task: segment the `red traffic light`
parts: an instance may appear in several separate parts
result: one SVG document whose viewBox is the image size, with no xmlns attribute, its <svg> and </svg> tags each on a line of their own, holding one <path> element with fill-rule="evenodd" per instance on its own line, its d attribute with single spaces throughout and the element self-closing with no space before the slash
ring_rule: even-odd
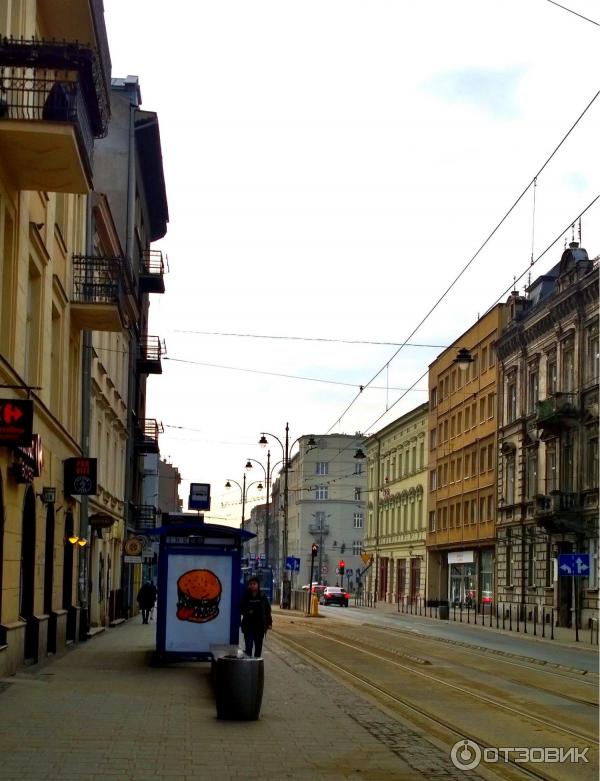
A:
<svg viewBox="0 0 600 781">
<path fill-rule="evenodd" d="M 340 569 L 341 568 L 345 568 L 345 564 L 344 560 L 340 560 L 338 565 Z"/>
</svg>

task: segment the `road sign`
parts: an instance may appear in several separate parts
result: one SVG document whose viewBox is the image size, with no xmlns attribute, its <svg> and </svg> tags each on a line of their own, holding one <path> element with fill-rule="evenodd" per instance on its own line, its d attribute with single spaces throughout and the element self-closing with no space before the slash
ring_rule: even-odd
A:
<svg viewBox="0 0 600 781">
<path fill-rule="evenodd" d="M 294 557 L 289 555 L 286 559 L 285 569 L 289 571 L 299 571 L 300 567 L 300 558 Z"/>
<path fill-rule="evenodd" d="M 188 500 L 188 510 L 210 510 L 211 505 L 210 488 L 210 484 L 202 483 L 190 483 L 190 492 Z"/>
<path fill-rule="evenodd" d="M 11 399 L 0 399 L 0 445 L 28 447 L 31 445 L 33 421 L 33 403 L 31 400 Z"/>
<path fill-rule="evenodd" d="M 368 564 L 370 561 L 372 557 L 371 554 L 363 553 L 361 554 L 361 558 L 364 564 Z"/>
<path fill-rule="evenodd" d="M 560 575 L 565 576 L 588 577 L 590 569 L 590 558 L 589 553 L 570 553 L 568 554 L 559 554 L 558 570 Z"/>
</svg>

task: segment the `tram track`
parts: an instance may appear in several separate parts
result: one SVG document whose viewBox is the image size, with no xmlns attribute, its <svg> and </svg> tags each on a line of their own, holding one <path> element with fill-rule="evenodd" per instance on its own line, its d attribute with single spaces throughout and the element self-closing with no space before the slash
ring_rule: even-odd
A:
<svg viewBox="0 0 600 781">
<path fill-rule="evenodd" d="M 491 749 L 496 748 L 478 736 L 464 729 L 459 729 L 446 720 L 399 696 L 378 685 L 372 681 L 323 655 L 309 649 L 287 636 L 278 632 L 277 638 L 286 645 L 296 651 L 298 655 L 311 661 L 319 667 L 324 668 L 354 683 L 358 689 L 370 694 L 380 701 L 382 699 L 393 705 L 396 711 L 400 705 L 402 715 L 408 718 L 407 712 L 417 719 L 419 726 L 423 723 L 436 725 L 436 734 L 450 749 L 457 740 L 470 740 L 476 743 L 483 749 Z M 541 781 L 556 781 L 555 777 L 547 774 L 539 769 L 509 759 L 504 766 L 486 766 L 485 770 L 503 778 L 517 779 L 526 778 Z M 505 771 L 509 766 L 511 771 L 509 776 Z M 439 734 L 440 727 L 447 737 Z M 448 735 L 452 736 L 449 740 Z"/>
</svg>

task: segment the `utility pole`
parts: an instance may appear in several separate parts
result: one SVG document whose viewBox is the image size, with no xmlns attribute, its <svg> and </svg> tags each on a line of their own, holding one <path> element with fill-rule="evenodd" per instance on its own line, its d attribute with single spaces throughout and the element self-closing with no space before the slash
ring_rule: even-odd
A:
<svg viewBox="0 0 600 781">
<path fill-rule="evenodd" d="M 265 564 L 268 569 L 269 565 L 269 532 L 270 510 L 270 450 L 268 450 L 267 455 L 266 485 L 266 494 L 267 492 L 266 501 L 265 524 Z"/>
<path fill-rule="evenodd" d="M 288 506 L 289 502 L 288 493 L 288 481 L 289 459 L 289 423 L 286 421 L 285 435 L 284 458 L 284 519 L 283 542 L 282 569 L 283 579 L 287 581 L 287 572 L 285 568 L 288 552 Z"/>
</svg>

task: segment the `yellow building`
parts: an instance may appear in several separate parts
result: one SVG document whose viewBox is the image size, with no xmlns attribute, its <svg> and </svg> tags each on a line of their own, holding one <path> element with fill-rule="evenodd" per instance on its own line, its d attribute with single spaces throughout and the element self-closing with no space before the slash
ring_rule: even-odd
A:
<svg viewBox="0 0 600 781">
<path fill-rule="evenodd" d="M 429 475 L 427 543 L 427 595 L 429 599 L 449 600 L 454 604 L 484 605 L 492 601 L 494 594 L 494 568 L 497 468 L 497 424 L 498 373 L 495 345 L 505 321 L 505 306 L 499 304 L 482 317 L 435 360 L 429 367 Z M 465 351 L 460 357 L 459 350 Z"/>
<path fill-rule="evenodd" d="M 86 228 L 92 205 L 86 194 L 91 190 L 93 141 L 106 133 L 109 116 L 110 64 L 101 2 L 64 2 L 0 0 L 0 36 L 13 36 L 0 42 L 0 373 L 2 408 L 14 400 L 32 401 L 33 417 L 31 446 L 16 448 L 0 436 L 0 676 L 12 672 L 26 660 L 35 660 L 59 650 L 78 637 L 78 616 L 83 594 L 76 592 L 81 558 L 80 498 L 65 493 L 65 460 L 82 456 L 82 334 L 88 312 L 103 307 L 88 295 L 88 282 L 99 277 L 85 259 L 89 257 Z M 73 257 L 84 258 L 77 268 Z"/>
<path fill-rule="evenodd" d="M 415 604 L 425 597 L 425 538 L 426 532 L 428 403 L 425 403 L 407 413 L 368 438 L 365 444 L 367 459 L 367 492 L 368 496 L 367 527 L 364 543 L 365 552 L 373 557 L 373 564 L 368 579 L 368 587 L 375 600 L 393 602 L 400 600 Z"/>
</svg>

